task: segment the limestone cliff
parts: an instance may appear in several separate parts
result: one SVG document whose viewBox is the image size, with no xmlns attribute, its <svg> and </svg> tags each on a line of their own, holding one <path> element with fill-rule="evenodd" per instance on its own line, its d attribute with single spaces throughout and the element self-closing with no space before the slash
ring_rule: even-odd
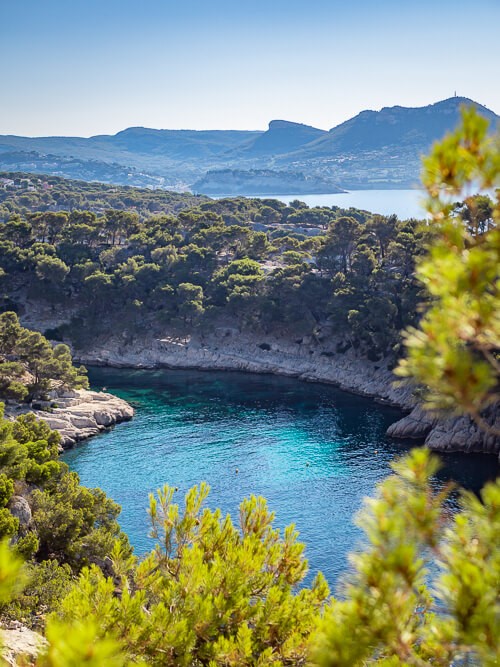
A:
<svg viewBox="0 0 500 667">
<path fill-rule="evenodd" d="M 192 368 L 206 370 L 227 370 L 266 373 L 296 377 L 303 380 L 331 383 L 345 390 L 374 398 L 379 401 L 399 407 L 410 413 L 390 427 L 388 435 L 395 438 L 413 439 L 438 451 L 472 451 L 494 453 L 500 452 L 500 440 L 482 432 L 468 417 L 445 418 L 427 413 L 417 404 L 411 384 L 397 382 L 388 361 L 372 362 L 358 355 L 352 348 L 345 351 L 331 335 L 303 337 L 293 341 L 287 337 L 246 335 L 232 327 L 220 327 L 208 336 L 196 335 L 186 337 L 143 338 L 139 341 L 125 344 L 118 336 L 77 355 L 80 361 L 87 364 L 140 368 Z M 492 421 L 500 421 L 500 417 L 493 415 Z"/>
</svg>

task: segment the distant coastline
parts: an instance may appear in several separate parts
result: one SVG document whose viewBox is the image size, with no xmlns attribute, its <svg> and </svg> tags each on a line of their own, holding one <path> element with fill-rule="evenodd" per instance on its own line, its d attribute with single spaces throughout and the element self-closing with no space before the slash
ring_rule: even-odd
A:
<svg viewBox="0 0 500 667">
<path fill-rule="evenodd" d="M 395 188 L 389 189 L 374 189 L 352 189 L 342 193 L 328 194 L 299 194 L 295 193 L 280 195 L 247 195 L 251 197 L 270 199 L 276 199 L 287 204 L 294 200 L 299 199 L 310 207 L 333 206 L 344 208 L 352 207 L 384 215 L 396 215 L 401 219 L 413 218 L 422 219 L 426 218 L 426 213 L 421 204 L 425 196 L 424 191 L 416 188 L 410 189 Z M 217 199 L 224 197 L 213 197 Z"/>
</svg>

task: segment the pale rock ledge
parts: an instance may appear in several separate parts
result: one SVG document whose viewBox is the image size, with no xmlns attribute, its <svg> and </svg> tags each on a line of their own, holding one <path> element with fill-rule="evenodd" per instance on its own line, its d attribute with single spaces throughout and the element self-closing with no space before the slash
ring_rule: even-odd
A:
<svg viewBox="0 0 500 667">
<path fill-rule="evenodd" d="M 2 646 L 0 658 L 1 664 L 16 667 L 34 665 L 39 655 L 45 652 L 48 646 L 47 640 L 41 635 L 33 631 L 16 621 L 11 621 L 7 626 L 3 625 L 0 629 L 0 639 Z"/>
<path fill-rule="evenodd" d="M 134 416 L 134 408 L 124 400 L 108 393 L 85 390 L 70 390 L 53 397 L 51 401 L 58 406 L 47 410 L 30 409 L 39 419 L 44 421 L 61 436 L 61 444 L 64 449 L 74 446 L 76 442 L 93 436 L 118 423 L 129 420 Z"/>
</svg>

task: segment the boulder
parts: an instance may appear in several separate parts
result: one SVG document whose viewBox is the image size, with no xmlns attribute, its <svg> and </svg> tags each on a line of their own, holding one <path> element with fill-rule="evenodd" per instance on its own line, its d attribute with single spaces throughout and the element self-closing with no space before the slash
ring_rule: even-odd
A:
<svg viewBox="0 0 500 667">
<path fill-rule="evenodd" d="M 48 644 L 47 640 L 41 635 L 31 630 L 19 623 L 12 622 L 8 628 L 1 628 L 0 635 L 0 641 L 2 645 L 1 656 L 4 664 L 13 667 L 17 667 L 20 665 L 27 665 L 34 664 L 38 656 L 45 651 Z"/>
<path fill-rule="evenodd" d="M 11 497 L 7 506 L 11 514 L 18 519 L 21 527 L 26 528 L 30 527 L 32 520 L 32 515 L 30 507 L 26 499 L 21 496 L 15 495 Z"/>
</svg>

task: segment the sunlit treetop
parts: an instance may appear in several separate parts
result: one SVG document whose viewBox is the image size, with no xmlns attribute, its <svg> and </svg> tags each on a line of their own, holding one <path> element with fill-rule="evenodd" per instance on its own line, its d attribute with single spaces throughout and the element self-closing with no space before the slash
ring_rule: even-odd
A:
<svg viewBox="0 0 500 667">
<path fill-rule="evenodd" d="M 412 377 L 427 388 L 426 401 L 430 408 L 445 408 L 469 414 L 484 428 L 497 434 L 493 425 L 487 423 L 488 412 L 499 402 L 500 302 L 499 286 L 500 246 L 500 162 L 499 137 L 488 134 L 488 123 L 472 109 L 462 109 L 462 125 L 438 143 L 424 160 L 423 183 L 428 193 L 427 208 L 435 237 L 427 255 L 417 266 L 417 275 L 430 294 L 432 301 L 418 328 L 408 331 L 406 339 L 408 357 L 402 360 L 397 371 L 400 376 Z M 463 206 L 457 210 L 456 199 L 464 200 Z"/>
</svg>

